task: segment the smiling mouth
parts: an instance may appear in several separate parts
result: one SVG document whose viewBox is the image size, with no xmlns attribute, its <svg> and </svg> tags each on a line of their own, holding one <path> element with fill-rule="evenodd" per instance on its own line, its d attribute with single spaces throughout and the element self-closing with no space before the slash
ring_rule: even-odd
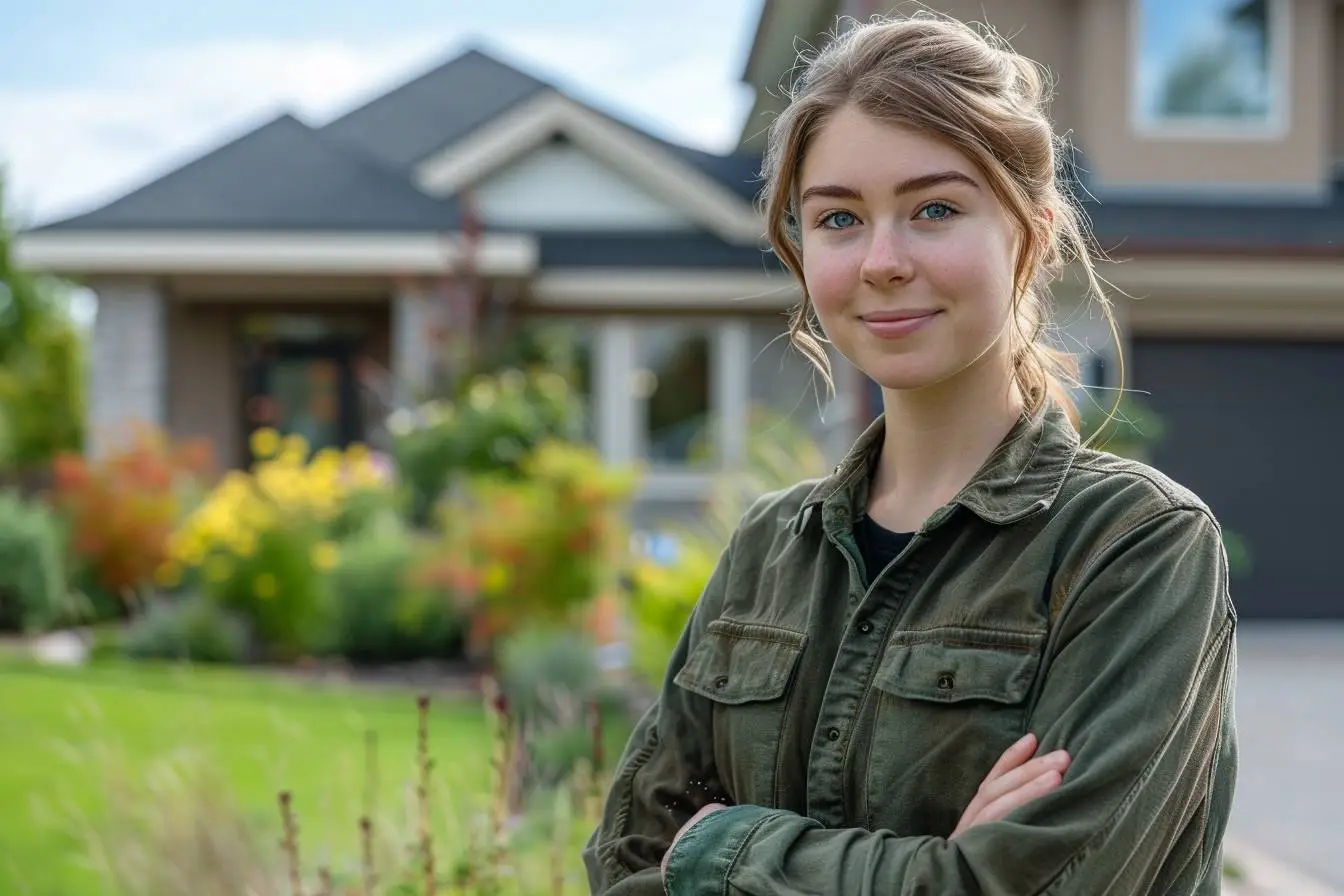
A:
<svg viewBox="0 0 1344 896">
<path fill-rule="evenodd" d="M 877 312 L 861 315 L 860 319 L 867 323 L 876 324 L 900 323 L 927 318 L 940 312 L 936 309 L 921 309 L 919 310 L 892 312 Z"/>
<path fill-rule="evenodd" d="M 923 309 L 910 311 L 876 312 L 859 317 L 872 335 L 880 339 L 889 340 L 900 339 L 921 330 L 927 323 L 935 318 L 941 313 L 941 309 Z"/>
</svg>

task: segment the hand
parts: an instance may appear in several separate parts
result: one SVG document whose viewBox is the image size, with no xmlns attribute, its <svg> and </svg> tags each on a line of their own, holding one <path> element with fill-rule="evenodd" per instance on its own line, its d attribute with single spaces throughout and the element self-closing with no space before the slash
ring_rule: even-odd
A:
<svg viewBox="0 0 1344 896">
<path fill-rule="evenodd" d="M 1004 753 L 982 782 L 976 795 L 964 812 L 950 840 L 978 825 L 1003 819 L 1014 810 L 1058 788 L 1071 761 L 1069 754 L 1062 750 L 1031 759 L 1037 747 L 1037 737 L 1029 733 Z"/>
<path fill-rule="evenodd" d="M 675 836 L 664 855 L 661 865 L 661 874 L 665 881 L 668 862 L 673 849 L 685 833 L 699 821 L 716 811 L 727 808 L 724 804 L 716 803 L 708 803 L 703 807 L 684 824 Z"/>
</svg>

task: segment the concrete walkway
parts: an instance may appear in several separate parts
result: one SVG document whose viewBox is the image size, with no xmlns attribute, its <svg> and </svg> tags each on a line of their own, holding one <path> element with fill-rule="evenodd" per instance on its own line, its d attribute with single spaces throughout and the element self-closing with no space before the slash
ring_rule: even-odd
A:
<svg viewBox="0 0 1344 896">
<path fill-rule="evenodd" d="M 1344 730 L 1344 623 L 1277 623 L 1242 621 L 1239 631 L 1239 675 L 1236 710 L 1241 752 L 1239 777 L 1230 830 L 1230 848 L 1238 844 L 1273 863 L 1280 863 L 1344 895 Z M 1296 886 L 1278 892 L 1297 894 L 1325 893 L 1299 881 Z"/>
</svg>

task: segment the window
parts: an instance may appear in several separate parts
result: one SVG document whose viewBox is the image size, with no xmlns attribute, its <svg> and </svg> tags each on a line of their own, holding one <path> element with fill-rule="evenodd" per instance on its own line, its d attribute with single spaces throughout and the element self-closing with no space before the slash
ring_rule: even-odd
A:
<svg viewBox="0 0 1344 896">
<path fill-rule="evenodd" d="M 1148 130 L 1184 130 L 1263 133 L 1283 126 L 1285 117 L 1288 10 L 1285 0 L 1136 0 L 1137 83 L 1135 99 L 1139 126 Z"/>
<path fill-rule="evenodd" d="M 700 466 L 714 463 L 718 456 L 710 430 L 713 396 L 711 381 L 713 362 L 713 339 L 709 329 L 691 324 L 668 324 L 643 327 L 638 332 L 631 386 L 635 397 L 642 403 L 644 424 L 640 433 L 644 457 L 654 465 Z"/>
</svg>

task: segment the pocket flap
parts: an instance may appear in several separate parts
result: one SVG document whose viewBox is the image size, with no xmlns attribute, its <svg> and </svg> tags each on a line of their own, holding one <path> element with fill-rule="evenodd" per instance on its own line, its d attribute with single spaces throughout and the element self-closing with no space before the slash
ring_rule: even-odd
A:
<svg viewBox="0 0 1344 896">
<path fill-rule="evenodd" d="M 875 686 L 890 694 L 909 699 L 949 703 L 971 700 L 985 700 L 1007 704 L 1019 703 L 1026 697 L 1037 670 L 1045 635 L 983 629 L 946 628 L 919 632 L 899 632 L 890 642 L 876 676 Z"/>
<path fill-rule="evenodd" d="M 784 696 L 807 640 L 805 634 L 772 626 L 718 619 L 710 623 L 704 636 L 691 652 L 685 664 L 673 680 L 680 687 L 719 703 L 732 704 L 774 700 Z"/>
</svg>

